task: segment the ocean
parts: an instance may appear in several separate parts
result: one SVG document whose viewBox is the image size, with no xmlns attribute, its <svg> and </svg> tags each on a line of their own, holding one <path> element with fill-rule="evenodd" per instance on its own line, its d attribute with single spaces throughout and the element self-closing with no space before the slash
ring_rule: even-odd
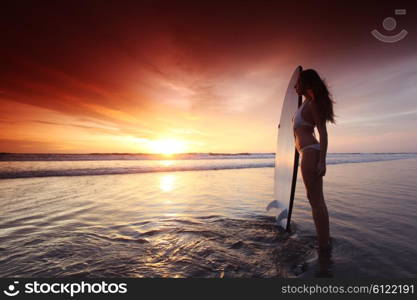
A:
<svg viewBox="0 0 417 300">
<path fill-rule="evenodd" d="M 330 231 L 334 247 L 331 257 L 323 262 L 315 253 L 316 242 L 314 226 L 302 179 L 298 177 L 291 232 L 283 232 L 274 223 L 274 211 L 266 212 L 266 207 L 273 198 L 274 154 L 262 153 L 218 154 L 182 154 L 173 158 L 139 154 L 6 154 L 2 153 L 0 160 L 0 277 L 245 277 L 249 278 L 292 277 L 415 277 L 417 273 L 415 232 L 417 228 L 417 153 L 330 153 L 327 158 L 328 170 L 324 180 L 324 192 L 330 218 Z"/>
</svg>

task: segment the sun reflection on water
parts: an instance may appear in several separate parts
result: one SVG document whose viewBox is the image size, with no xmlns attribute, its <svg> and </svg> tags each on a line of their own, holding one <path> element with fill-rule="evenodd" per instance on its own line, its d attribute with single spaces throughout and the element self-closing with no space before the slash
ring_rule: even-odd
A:
<svg viewBox="0 0 417 300">
<path fill-rule="evenodd" d="M 160 164 L 164 166 L 169 166 L 173 165 L 174 161 L 170 160 L 162 160 L 164 161 L 160 161 Z"/>
<path fill-rule="evenodd" d="M 169 192 L 173 190 L 176 178 L 174 175 L 164 175 L 160 177 L 160 187 L 161 191 L 165 192 Z"/>
</svg>

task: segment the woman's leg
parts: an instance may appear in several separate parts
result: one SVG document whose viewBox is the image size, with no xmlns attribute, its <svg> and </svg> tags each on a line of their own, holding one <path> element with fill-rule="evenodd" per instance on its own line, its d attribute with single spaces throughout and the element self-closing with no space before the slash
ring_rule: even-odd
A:
<svg viewBox="0 0 417 300">
<path fill-rule="evenodd" d="M 329 218 L 326 204 L 325 203 L 323 193 L 323 176 L 317 176 L 317 166 L 319 159 L 319 154 L 320 152 L 314 149 L 309 149 L 302 152 L 301 169 L 303 179 L 307 193 L 307 197 L 312 208 L 312 213 L 317 233 L 319 246 L 321 249 L 325 249 L 329 244 Z"/>
</svg>

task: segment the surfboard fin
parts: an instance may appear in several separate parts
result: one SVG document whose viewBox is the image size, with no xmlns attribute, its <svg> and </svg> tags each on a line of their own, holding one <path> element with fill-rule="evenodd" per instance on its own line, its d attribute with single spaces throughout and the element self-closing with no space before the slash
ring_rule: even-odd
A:
<svg viewBox="0 0 417 300">
<path fill-rule="evenodd" d="M 281 221 L 288 218 L 288 210 L 287 208 L 285 209 L 277 216 L 276 220 L 277 224 L 278 224 L 282 226 Z M 286 227 L 284 226 L 283 226 L 284 228 Z"/>
<path fill-rule="evenodd" d="M 283 209 L 284 207 L 281 203 L 276 200 L 271 201 L 267 206 L 266 209 L 268 212 L 269 210 L 274 208 L 277 209 Z"/>
</svg>

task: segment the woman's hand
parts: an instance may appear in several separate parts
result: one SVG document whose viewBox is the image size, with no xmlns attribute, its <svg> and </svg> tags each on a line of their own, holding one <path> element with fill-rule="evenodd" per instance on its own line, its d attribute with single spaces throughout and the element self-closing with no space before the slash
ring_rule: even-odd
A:
<svg viewBox="0 0 417 300">
<path fill-rule="evenodd" d="M 317 172 L 318 176 L 325 176 L 326 170 L 326 162 L 321 160 L 320 160 L 317 165 Z"/>
</svg>

